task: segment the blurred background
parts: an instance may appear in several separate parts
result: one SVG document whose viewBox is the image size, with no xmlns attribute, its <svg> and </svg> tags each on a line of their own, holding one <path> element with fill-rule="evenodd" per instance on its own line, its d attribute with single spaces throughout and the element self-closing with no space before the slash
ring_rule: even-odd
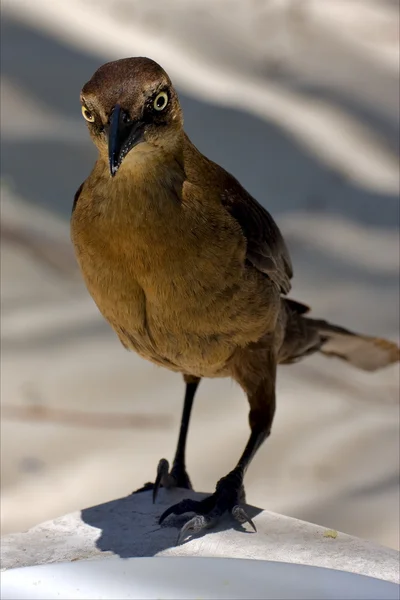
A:
<svg viewBox="0 0 400 600">
<path fill-rule="evenodd" d="M 2 533 L 19 531 L 55 516 L 123 496 L 154 478 L 159 457 L 173 458 L 184 391 L 181 378 L 126 352 L 99 314 L 79 277 L 69 238 L 69 218 L 74 192 L 89 173 L 96 157 L 80 112 L 79 90 L 101 63 L 126 56 L 146 55 L 163 64 L 179 90 L 188 134 L 200 150 L 232 172 L 275 217 L 287 240 L 295 268 L 293 297 L 312 305 L 314 314 L 363 332 L 399 340 L 399 4 L 397 0 L 65 0 L 2 0 L 1 37 L 1 202 L 2 232 L 1 271 Z M 279 372 L 277 414 L 271 438 L 258 453 L 247 475 L 247 498 L 250 503 L 399 548 L 399 379 L 396 365 L 374 374 L 360 372 L 336 361 L 315 356 Z M 195 405 L 188 446 L 188 468 L 196 490 L 212 492 L 217 479 L 234 466 L 248 436 L 246 399 L 240 389 L 228 380 L 203 381 Z"/>
</svg>

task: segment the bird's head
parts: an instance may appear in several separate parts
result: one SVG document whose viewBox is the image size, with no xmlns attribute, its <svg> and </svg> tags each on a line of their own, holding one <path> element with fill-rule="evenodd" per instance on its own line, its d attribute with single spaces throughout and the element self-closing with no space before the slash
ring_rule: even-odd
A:
<svg viewBox="0 0 400 600">
<path fill-rule="evenodd" d="M 165 151 L 172 151 L 182 137 L 183 127 L 182 113 L 177 95 L 167 74 L 157 63 L 147 58 L 138 57 L 118 60 L 101 66 L 84 86 L 81 92 L 82 115 L 87 122 L 90 134 L 101 154 L 108 157 L 111 176 L 115 176 L 122 163 L 129 162 L 150 152 Z"/>
</svg>

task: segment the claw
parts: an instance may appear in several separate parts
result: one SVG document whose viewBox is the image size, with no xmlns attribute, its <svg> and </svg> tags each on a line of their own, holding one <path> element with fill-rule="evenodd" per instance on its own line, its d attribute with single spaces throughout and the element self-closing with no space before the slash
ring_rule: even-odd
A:
<svg viewBox="0 0 400 600">
<path fill-rule="evenodd" d="M 207 515 L 197 515 L 188 521 L 181 529 L 178 536 L 177 540 L 176 545 L 180 545 L 181 542 L 185 539 L 188 534 L 197 534 L 202 530 L 211 527 L 216 520 L 211 517 Z"/>
<path fill-rule="evenodd" d="M 164 520 L 171 514 L 179 515 L 183 514 L 187 512 L 195 512 L 201 503 L 200 501 L 190 500 L 192 499 L 186 499 L 166 509 L 159 519 L 160 526 Z"/>
<path fill-rule="evenodd" d="M 153 504 L 155 503 L 162 480 L 168 475 L 169 471 L 169 464 L 167 460 L 163 458 L 159 462 L 157 469 L 157 475 L 156 480 L 153 487 Z"/>
<path fill-rule="evenodd" d="M 257 532 L 256 526 L 252 520 L 247 514 L 243 508 L 238 505 L 236 505 L 232 508 L 231 513 L 234 519 L 241 524 L 246 523 L 251 524 L 249 525 L 253 528 L 254 532 Z"/>
</svg>

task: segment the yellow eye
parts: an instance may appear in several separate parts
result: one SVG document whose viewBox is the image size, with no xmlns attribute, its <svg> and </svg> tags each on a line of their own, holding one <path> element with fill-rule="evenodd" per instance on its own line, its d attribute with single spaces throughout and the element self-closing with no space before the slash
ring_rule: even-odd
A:
<svg viewBox="0 0 400 600">
<path fill-rule="evenodd" d="M 83 117 L 89 122 L 94 122 L 95 120 L 95 118 L 93 114 L 92 114 L 83 104 L 81 108 Z"/>
<path fill-rule="evenodd" d="M 156 97 L 153 103 L 154 109 L 158 111 L 160 111 L 164 110 L 167 105 L 168 101 L 168 96 L 166 92 L 160 92 Z"/>
</svg>

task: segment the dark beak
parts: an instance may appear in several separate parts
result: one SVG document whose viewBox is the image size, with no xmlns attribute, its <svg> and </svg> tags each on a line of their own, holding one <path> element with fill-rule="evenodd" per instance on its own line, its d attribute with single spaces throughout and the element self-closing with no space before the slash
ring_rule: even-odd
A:
<svg viewBox="0 0 400 600">
<path fill-rule="evenodd" d="M 121 108 L 119 104 L 116 104 L 111 115 L 110 120 L 108 135 L 109 163 L 111 177 L 115 176 L 124 158 L 132 148 L 144 140 L 143 136 L 145 124 L 141 121 L 131 121 L 127 113 Z"/>
</svg>

